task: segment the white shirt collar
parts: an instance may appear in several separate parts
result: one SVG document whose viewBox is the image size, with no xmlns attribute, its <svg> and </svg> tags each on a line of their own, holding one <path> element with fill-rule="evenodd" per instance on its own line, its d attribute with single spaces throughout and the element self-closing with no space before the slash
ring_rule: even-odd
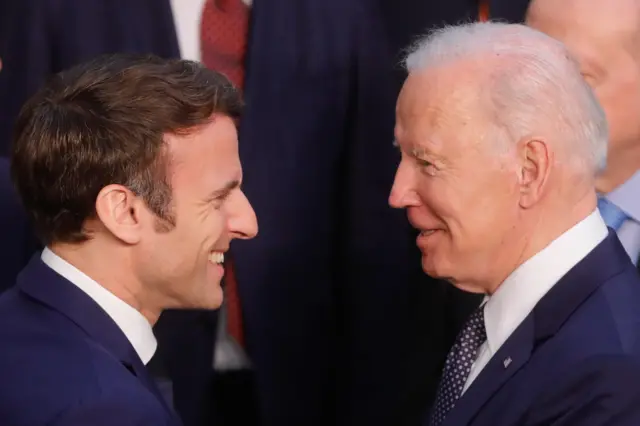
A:
<svg viewBox="0 0 640 426">
<path fill-rule="evenodd" d="M 484 314 L 488 348 L 493 356 L 502 345 L 529 314 L 540 300 L 565 274 L 584 258 L 599 244 L 608 236 L 608 230 L 597 208 L 594 212 L 552 242 L 548 246 L 526 261 L 510 275 L 487 301 L 484 307 Z"/>
<path fill-rule="evenodd" d="M 157 342 L 150 323 L 140 312 L 119 298 L 78 269 L 54 253 L 49 248 L 45 248 L 42 253 L 41 258 L 43 262 L 60 275 L 78 287 L 99 305 L 116 324 L 121 330 L 129 341 L 145 366 L 151 359 L 157 349 Z"/>
</svg>

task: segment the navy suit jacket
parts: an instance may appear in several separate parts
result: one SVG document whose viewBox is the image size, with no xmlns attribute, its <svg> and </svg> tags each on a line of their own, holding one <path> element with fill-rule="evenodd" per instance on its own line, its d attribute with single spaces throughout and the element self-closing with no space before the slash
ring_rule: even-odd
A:
<svg viewBox="0 0 640 426">
<path fill-rule="evenodd" d="M 514 425 L 531 426 L 600 426 L 605 425 L 640 426 L 640 277 L 612 230 L 608 237 L 556 284 L 493 357 L 446 418 L 442 426 L 510 426 Z"/>
<path fill-rule="evenodd" d="M 13 285 L 18 272 L 22 269 L 34 252 L 38 249 L 40 244 L 33 233 L 29 222 L 10 179 L 9 166 L 9 161 L 5 158 L 0 157 L 0 223 L 1 227 L 0 260 L 0 293 Z"/>
<path fill-rule="evenodd" d="M 104 311 L 86 294 L 48 267 L 35 255 L 18 278 L 16 285 L 0 296 L 0 409 L 0 418 L 3 426 L 44 425 L 74 426 L 87 425 L 137 425 L 180 425 L 179 420 L 166 405 L 137 354 L 123 333 Z"/>
<path fill-rule="evenodd" d="M 43 1 L 37 0 L 0 0 L 0 56 L 4 66 L 0 74 L 0 156 L 7 156 L 14 121 L 23 103 L 53 74 L 104 53 L 127 52 L 152 53 L 165 57 L 180 57 L 169 0 L 129 0 L 125 2 L 106 0 L 94 0 L 90 1 L 76 0 Z"/>
</svg>

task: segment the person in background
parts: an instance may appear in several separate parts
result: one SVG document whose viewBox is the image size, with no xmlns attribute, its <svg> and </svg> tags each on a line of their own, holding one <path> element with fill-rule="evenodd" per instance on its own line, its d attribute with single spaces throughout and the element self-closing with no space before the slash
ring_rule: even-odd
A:
<svg viewBox="0 0 640 426">
<path fill-rule="evenodd" d="M 236 125 L 242 106 L 240 95 L 227 78 L 194 62 L 162 59 L 151 55 L 105 55 L 57 75 L 26 104 L 17 120 L 11 159 L 11 175 L 22 201 L 45 247 L 41 255 L 35 255 L 19 276 L 16 285 L 0 296 L 0 376 L 0 417 L 5 426 L 28 424 L 95 425 L 182 424 L 145 369 L 158 346 L 151 327 L 167 308 L 217 309 L 222 302 L 223 261 L 232 239 L 252 239 L 257 233 L 256 215 L 240 187 L 244 176 L 239 158 Z"/>
<path fill-rule="evenodd" d="M 11 242 L 11 244 L 5 243 L 0 245 L 0 256 L 3 266 L 0 270 L 0 293 L 12 286 L 18 273 L 38 249 L 40 244 L 32 231 L 30 224 L 10 179 L 10 164 L 7 158 L 0 157 L 0 198 L 1 202 L 0 217 L 0 224 L 8 224 L 3 227 L 2 240 Z"/>
<path fill-rule="evenodd" d="M 533 0 L 529 8 L 526 23 L 533 28 L 537 29 L 563 42 L 578 61 L 583 75 L 595 92 L 607 115 L 610 131 L 606 170 L 597 179 L 596 186 L 600 195 L 599 207 L 608 226 L 615 230 L 632 261 L 637 265 L 640 257 L 640 119 L 637 115 L 640 111 L 640 0 L 593 0 L 585 3 L 577 0 Z"/>
<path fill-rule="evenodd" d="M 484 303 L 472 313 L 449 352 L 435 402 L 425 419 L 424 425 L 466 426 L 556 425 L 591 426 L 640 424 L 640 346 L 640 278 L 615 233 L 609 232 L 597 207 L 596 179 L 606 162 L 608 130 L 604 112 L 563 44 L 522 24 L 474 23 L 438 29 L 415 44 L 405 61 L 409 74 L 397 102 L 396 140 L 402 155 L 389 201 L 394 208 L 405 209 L 410 222 L 420 233 L 416 242 L 422 253 L 422 267 L 428 275 L 446 280 L 460 289 L 485 295 Z"/>
</svg>

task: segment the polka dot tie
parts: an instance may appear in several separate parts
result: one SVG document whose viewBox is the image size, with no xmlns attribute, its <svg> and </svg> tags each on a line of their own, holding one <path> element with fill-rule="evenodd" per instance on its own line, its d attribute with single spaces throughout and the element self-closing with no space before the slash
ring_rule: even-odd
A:
<svg viewBox="0 0 640 426">
<path fill-rule="evenodd" d="M 484 321 L 484 306 L 480 306 L 471 316 L 459 334 L 453 346 L 450 351 L 446 361 L 431 419 L 430 426 L 437 426 L 441 424 L 449 412 L 455 405 L 458 399 L 461 395 L 470 372 L 472 365 L 476 358 L 479 346 L 486 340 L 486 333 Z"/>
</svg>

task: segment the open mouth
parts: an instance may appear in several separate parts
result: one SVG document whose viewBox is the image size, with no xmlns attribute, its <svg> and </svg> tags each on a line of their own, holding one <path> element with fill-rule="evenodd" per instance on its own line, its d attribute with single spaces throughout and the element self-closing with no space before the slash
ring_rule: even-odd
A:
<svg viewBox="0 0 640 426">
<path fill-rule="evenodd" d="M 210 262 L 217 265 L 222 265 L 224 262 L 224 252 L 214 251 L 209 254 L 209 262 Z"/>
<path fill-rule="evenodd" d="M 436 229 L 430 229 L 432 230 L 428 230 L 422 231 L 421 230 L 420 235 L 426 237 L 431 235 L 437 231 Z"/>
</svg>

